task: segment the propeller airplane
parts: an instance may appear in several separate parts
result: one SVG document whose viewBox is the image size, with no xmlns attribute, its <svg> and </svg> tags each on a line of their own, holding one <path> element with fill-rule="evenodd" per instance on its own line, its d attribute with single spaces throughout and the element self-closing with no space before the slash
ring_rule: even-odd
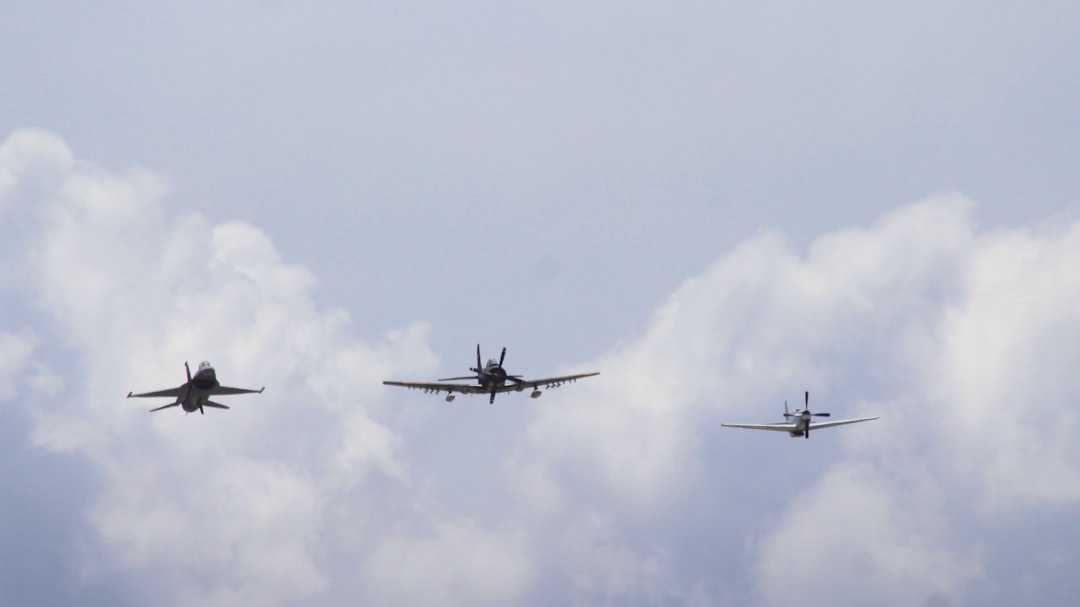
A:
<svg viewBox="0 0 1080 607">
<path fill-rule="evenodd" d="M 447 392 L 446 401 L 451 403 L 455 398 L 455 393 L 470 394 L 490 394 L 489 403 L 493 404 L 497 393 L 516 391 L 520 392 L 528 388 L 532 389 L 531 398 L 538 398 L 542 393 L 540 388 L 551 388 L 558 387 L 565 383 L 571 383 L 582 378 L 594 376 L 600 373 L 595 372 L 534 380 L 525 380 L 519 375 L 508 374 L 503 366 L 507 349 L 503 347 L 499 360 L 489 359 L 486 365 L 481 365 L 480 347 L 478 343 L 476 366 L 469 369 L 473 375 L 440 379 L 436 382 L 451 382 L 463 380 L 475 380 L 477 384 L 383 381 L 385 385 L 396 386 L 422 390 L 428 393 Z"/>
<path fill-rule="evenodd" d="M 808 390 L 805 394 L 804 409 L 796 409 L 794 413 L 789 412 L 786 400 L 784 413 L 785 421 L 766 424 L 720 424 L 727 427 L 761 430 L 784 431 L 789 433 L 791 437 L 800 437 L 809 438 L 811 430 L 815 430 L 879 419 L 878 416 L 854 419 L 820 422 L 811 421 L 813 417 L 831 417 L 830 412 L 816 413 L 810 411 L 808 403 L 809 395 Z"/>
</svg>

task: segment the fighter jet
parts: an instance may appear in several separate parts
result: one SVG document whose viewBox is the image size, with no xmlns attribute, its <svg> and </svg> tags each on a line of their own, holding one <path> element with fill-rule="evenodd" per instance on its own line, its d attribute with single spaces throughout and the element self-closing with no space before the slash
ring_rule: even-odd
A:
<svg viewBox="0 0 1080 607">
<path fill-rule="evenodd" d="M 436 381 L 445 382 L 463 380 L 475 380 L 478 384 L 452 384 L 413 382 L 383 381 L 385 385 L 406 387 L 413 389 L 420 389 L 428 393 L 447 392 L 446 401 L 451 403 L 455 398 L 455 392 L 466 394 L 490 394 L 489 403 L 493 404 L 496 394 L 501 392 L 522 391 L 527 388 L 532 388 L 531 398 L 538 398 L 542 393 L 540 388 L 558 387 L 565 383 L 571 383 L 579 379 L 600 374 L 596 372 L 534 380 L 525 380 L 519 375 L 509 375 L 502 366 L 506 355 L 506 347 L 503 348 L 499 360 L 489 359 L 486 365 L 481 365 L 480 347 L 478 343 L 477 348 L 477 366 L 469 369 L 475 375 L 440 379 Z"/>
<path fill-rule="evenodd" d="M 169 397 L 176 398 L 175 402 L 149 410 L 153 412 L 180 405 L 186 413 L 197 411 L 204 415 L 204 407 L 223 409 L 229 409 L 228 406 L 211 401 L 209 397 L 217 395 L 227 395 L 251 393 L 263 393 L 264 387 L 257 390 L 236 388 L 221 386 L 218 381 L 213 367 L 208 361 L 204 361 L 199 364 L 196 374 L 192 376 L 188 363 L 184 362 L 188 381 L 180 387 L 138 394 L 128 393 L 127 398 L 156 397 Z"/>
<path fill-rule="evenodd" d="M 784 431 L 789 433 L 791 437 L 804 437 L 808 440 L 811 430 L 821 429 L 879 419 L 879 416 L 824 422 L 812 422 L 811 417 L 830 417 L 831 413 L 812 413 L 808 406 L 808 390 L 805 394 L 805 402 L 804 409 L 798 409 L 793 413 L 789 413 L 786 400 L 784 414 L 786 421 L 767 424 L 720 424 L 727 427 L 763 430 Z"/>
</svg>

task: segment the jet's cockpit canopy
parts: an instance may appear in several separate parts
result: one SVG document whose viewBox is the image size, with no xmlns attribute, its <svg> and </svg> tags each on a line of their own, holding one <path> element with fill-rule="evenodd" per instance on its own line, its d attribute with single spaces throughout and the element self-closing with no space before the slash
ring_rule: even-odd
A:
<svg viewBox="0 0 1080 607">
<path fill-rule="evenodd" d="M 203 361 L 199 364 L 198 369 L 199 373 L 200 372 L 207 369 L 214 369 L 209 361 Z"/>
</svg>

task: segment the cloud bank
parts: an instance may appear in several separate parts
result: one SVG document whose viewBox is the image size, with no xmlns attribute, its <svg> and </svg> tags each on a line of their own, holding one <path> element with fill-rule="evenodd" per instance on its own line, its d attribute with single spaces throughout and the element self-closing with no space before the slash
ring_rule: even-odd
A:
<svg viewBox="0 0 1080 607">
<path fill-rule="evenodd" d="M 0 215 L 4 216 L 5 294 L 31 311 L 26 320 L 0 327 L 0 397 L 10 401 L 26 385 L 44 405 L 21 410 L 31 421 L 27 449 L 85 461 L 96 473 L 90 504 L 80 514 L 85 538 L 67 558 L 82 580 L 106 580 L 125 589 L 134 604 L 290 605 L 302 602 L 473 605 L 803 604 L 809 599 L 839 605 L 1005 605 L 1053 602 L 1077 590 L 1069 571 L 1078 549 L 1052 529 L 1067 528 L 1080 495 L 1078 429 L 1073 405 L 1080 340 L 1080 221 L 1060 216 L 1031 227 L 984 229 L 975 224 L 975 203 L 955 194 L 900 207 L 872 224 L 825 233 L 800 252 L 774 232 L 751 236 L 673 292 L 642 329 L 597 360 L 580 363 L 603 374 L 533 401 L 508 397 L 494 408 L 466 399 L 451 405 L 380 386 L 389 377 L 426 377 L 438 367 L 422 321 L 372 339 L 351 335 L 349 313 L 316 304 L 312 273 L 281 258 L 269 236 L 247 221 L 212 224 L 197 213 L 170 211 L 165 181 L 147 169 L 112 171 L 79 159 L 56 134 L 24 129 L 0 144 Z M 125 391 L 170 387 L 182 381 L 182 362 L 211 359 L 226 384 L 268 388 L 264 395 L 234 397 L 233 410 L 217 415 L 148 414 L 143 402 L 124 401 Z M 882 415 L 878 422 L 818 433 L 810 440 L 720 428 L 719 421 L 768 421 L 806 389 L 815 408 L 839 416 Z"/>
</svg>

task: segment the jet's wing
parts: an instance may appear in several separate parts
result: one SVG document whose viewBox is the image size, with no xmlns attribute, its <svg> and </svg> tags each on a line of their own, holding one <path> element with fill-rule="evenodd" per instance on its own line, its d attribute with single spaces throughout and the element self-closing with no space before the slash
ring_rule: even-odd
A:
<svg viewBox="0 0 1080 607">
<path fill-rule="evenodd" d="M 778 423 L 764 424 L 728 424 L 722 423 L 721 426 L 728 427 L 761 430 L 767 430 L 791 432 L 796 430 L 796 424 L 787 422 L 776 422 Z"/>
<path fill-rule="evenodd" d="M 263 393 L 264 387 L 257 390 L 237 388 L 223 386 L 219 386 L 212 390 L 211 394 L 218 395 L 230 395 L 252 393 Z"/>
<path fill-rule="evenodd" d="M 144 393 L 136 394 L 130 392 L 127 396 L 128 398 L 137 397 L 171 397 L 175 398 L 180 396 L 186 386 L 180 386 L 180 387 Z"/>
<path fill-rule="evenodd" d="M 551 388 L 558 387 L 566 383 L 572 383 L 582 378 L 599 375 L 599 371 L 587 373 L 565 376 L 533 380 L 527 380 L 517 381 L 513 379 L 508 379 L 506 383 L 497 389 L 497 392 L 502 392 L 519 391 L 528 388 Z"/>
<path fill-rule="evenodd" d="M 482 386 L 475 384 L 459 384 L 437 383 L 413 382 L 383 381 L 384 385 L 396 386 L 422 390 L 427 393 L 438 393 L 440 392 L 453 393 L 478 394 L 489 393 L 489 390 L 485 390 Z"/>
<path fill-rule="evenodd" d="M 879 419 L 878 415 L 873 417 L 853 419 L 822 422 L 812 422 L 809 429 L 814 430 L 862 422 Z"/>
</svg>

